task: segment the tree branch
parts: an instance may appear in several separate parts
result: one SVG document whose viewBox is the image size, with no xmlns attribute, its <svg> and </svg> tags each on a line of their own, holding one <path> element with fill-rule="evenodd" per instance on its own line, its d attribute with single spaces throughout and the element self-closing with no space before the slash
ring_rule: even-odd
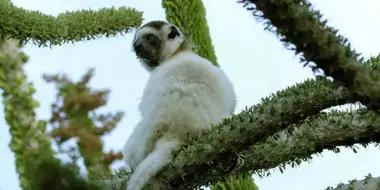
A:
<svg viewBox="0 0 380 190">
<path fill-rule="evenodd" d="M 354 112 L 333 111 L 330 113 L 321 114 L 312 119 L 301 124 L 292 125 L 293 132 L 285 133 L 280 132 L 273 136 L 269 137 L 264 141 L 258 143 L 241 152 L 240 156 L 244 157 L 244 163 L 238 170 L 233 171 L 241 174 L 255 172 L 261 175 L 265 174 L 269 175 L 268 170 L 279 166 L 280 171 L 284 170 L 286 165 L 290 165 L 294 167 L 301 164 L 304 161 L 311 159 L 313 154 L 320 153 L 324 150 L 333 150 L 340 146 L 349 146 L 355 151 L 354 144 L 360 144 L 365 147 L 371 142 L 380 142 L 380 119 L 376 113 L 368 110 L 358 110 Z M 193 183 L 203 183 L 205 186 L 209 180 L 222 180 L 231 174 L 220 170 L 214 170 L 206 173 L 202 173 L 202 178 L 191 182 L 186 178 L 182 185 L 177 187 L 181 189 L 190 189 L 195 187 Z M 360 189 L 364 184 L 365 189 L 376 189 L 374 188 L 368 188 L 379 184 L 379 179 L 373 179 L 368 177 L 364 180 L 360 181 L 352 181 L 351 184 L 343 185 L 338 185 L 337 190 L 349 189 L 351 187 L 356 187 L 353 189 Z M 226 159 L 219 159 L 217 165 L 226 166 L 231 165 L 230 160 Z M 173 171 L 171 167 L 169 172 L 164 170 L 164 174 Z M 194 164 L 190 167 L 197 167 Z M 170 181 L 168 178 L 164 180 Z M 120 180 L 115 182 L 120 183 Z"/>
<path fill-rule="evenodd" d="M 11 2 L 5 1 L 0 1 L 0 21 L 1 25 L 0 36 L 2 39 L 6 36 L 11 38 L 18 39 L 25 43 L 31 41 L 39 46 L 56 45 L 61 45 L 62 43 L 75 42 L 94 39 L 102 35 L 107 37 L 116 35 L 118 33 L 124 33 L 129 32 L 132 28 L 140 26 L 142 22 L 142 13 L 132 8 L 121 7 L 117 8 L 103 8 L 97 11 L 87 10 L 73 11 L 60 14 L 56 17 L 44 14 L 38 11 L 30 11 L 14 6 Z"/>
<path fill-rule="evenodd" d="M 310 62 L 314 62 L 317 66 L 312 66 L 313 70 L 322 69 L 325 75 L 333 77 L 335 81 L 339 82 L 349 89 L 349 91 L 356 95 L 355 99 L 359 101 L 368 108 L 376 110 L 380 109 L 380 86 L 379 82 L 380 77 L 378 72 L 374 73 L 367 72 L 364 66 L 357 60 L 359 56 L 356 52 L 352 50 L 347 39 L 340 35 L 337 35 L 338 30 L 326 26 L 327 20 L 321 20 L 322 14 L 318 11 L 314 11 L 311 4 L 305 0 L 281 0 L 275 1 L 253 0 L 240 0 L 239 2 L 249 6 L 248 10 L 252 10 L 256 18 L 263 20 L 268 19 L 265 24 L 267 29 L 271 30 L 276 27 L 275 31 L 283 42 L 288 46 L 293 43 L 294 45 L 291 49 L 295 50 L 297 54 L 303 53 L 301 60 L 306 65 Z"/>
<path fill-rule="evenodd" d="M 321 110 L 335 106 L 354 102 L 353 98 L 349 96 L 345 88 L 341 87 L 337 88 L 332 82 L 326 79 L 318 79 L 316 80 L 307 80 L 301 84 L 297 84 L 284 90 L 278 92 L 270 97 L 263 99 L 261 104 L 252 107 L 231 118 L 227 119 L 221 124 L 214 127 L 212 131 L 204 134 L 200 134 L 196 139 L 190 139 L 187 146 L 177 153 L 175 158 L 172 163 L 162 170 L 157 176 L 156 181 L 169 181 L 171 187 L 179 189 L 190 189 L 197 186 L 206 185 L 222 180 L 222 177 L 230 173 L 230 170 L 236 162 L 236 154 L 240 153 L 245 150 L 250 146 L 266 139 L 270 136 L 311 115 L 318 114 Z"/>
<path fill-rule="evenodd" d="M 224 173 L 229 173 L 230 168 L 235 166 L 221 164 L 220 160 L 227 160 L 231 163 L 235 163 L 237 153 L 246 149 L 251 145 L 257 143 L 282 130 L 290 125 L 311 115 L 317 114 L 322 110 L 334 106 L 353 102 L 350 96 L 346 93 L 345 89 L 341 87 L 336 90 L 337 86 L 325 79 L 319 79 L 317 80 L 308 80 L 301 84 L 298 84 L 287 89 L 279 92 L 269 98 L 263 99 L 261 104 L 254 106 L 231 118 L 224 121 L 221 125 L 214 127 L 212 132 L 201 135 L 196 139 L 191 139 L 188 144 L 190 144 L 181 151 L 172 163 L 159 174 L 159 177 L 168 180 L 172 187 L 185 188 L 191 188 L 200 185 L 205 185 L 209 182 L 212 183 L 221 180 L 218 175 Z"/>
<path fill-rule="evenodd" d="M 374 112 L 360 111 L 354 113 L 336 112 L 329 114 L 319 116 L 315 119 L 304 123 L 295 128 L 295 132 L 287 139 L 281 138 L 277 140 L 273 137 L 269 137 L 263 142 L 250 146 L 249 149 L 239 152 L 240 156 L 245 158 L 244 164 L 235 172 L 241 173 L 254 172 L 262 172 L 280 165 L 281 172 L 287 163 L 294 165 L 311 158 L 311 154 L 319 153 L 326 149 L 333 149 L 338 146 L 351 146 L 357 143 L 365 145 L 373 141 L 380 142 L 380 120 Z M 209 182 L 213 182 L 217 180 L 221 180 L 229 174 L 225 169 L 231 166 L 231 159 L 220 157 L 216 160 L 206 159 L 208 162 L 212 161 L 210 170 L 200 170 L 200 167 L 206 167 L 206 165 L 197 166 L 198 163 L 187 165 L 182 172 L 185 174 L 184 182 L 176 176 L 173 180 L 178 180 L 176 184 L 172 183 L 172 178 L 166 178 L 172 186 L 178 184 L 179 189 L 195 187 L 195 184 L 201 185 L 205 185 Z M 167 174 L 173 171 L 173 167 L 161 172 Z M 185 178 L 191 175 L 192 178 Z M 193 176 L 201 176 L 200 178 L 194 177 Z M 252 132 L 251 135 L 258 134 Z M 175 159 L 178 161 L 178 157 Z"/>
<path fill-rule="evenodd" d="M 332 111 L 331 113 L 322 113 L 314 118 L 299 124 L 292 126 L 293 131 L 285 134 L 279 132 L 276 136 L 269 137 L 263 142 L 251 146 L 245 151 L 241 152 L 241 156 L 245 157 L 245 164 L 239 168 L 239 172 L 250 172 L 254 171 L 261 175 L 268 172 L 269 169 L 279 166 L 280 171 L 284 170 L 286 165 L 290 164 L 293 167 L 300 164 L 302 161 L 306 161 L 312 158 L 311 155 L 322 152 L 324 150 L 335 150 L 339 146 L 348 146 L 355 150 L 354 144 L 360 144 L 365 147 L 372 142 L 380 142 L 380 117 L 374 112 L 363 110 L 358 110 L 353 112 Z"/>
</svg>

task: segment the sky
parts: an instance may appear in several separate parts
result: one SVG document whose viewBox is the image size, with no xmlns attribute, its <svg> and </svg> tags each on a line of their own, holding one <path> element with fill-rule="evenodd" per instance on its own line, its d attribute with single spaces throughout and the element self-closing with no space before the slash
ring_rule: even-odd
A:
<svg viewBox="0 0 380 190">
<path fill-rule="evenodd" d="M 77 80 L 90 68 L 96 68 L 95 76 L 90 84 L 95 88 L 110 88 L 111 92 L 108 105 L 98 111 L 125 111 L 124 118 L 113 132 L 104 138 L 105 150 L 121 150 L 130 133 L 140 118 L 137 108 L 145 84 L 149 76 L 136 59 L 131 50 L 132 34 L 108 38 L 101 38 L 96 40 L 64 45 L 60 47 L 42 48 L 28 44 L 23 50 L 31 57 L 25 68 L 29 81 L 33 82 L 37 92 L 34 97 L 42 104 L 37 110 L 37 118 L 42 119 L 50 118 L 50 104 L 54 102 L 55 89 L 53 84 L 46 84 L 42 78 L 42 73 L 67 73 L 72 79 Z M 260 99 L 287 87 L 313 77 L 311 70 L 302 66 L 292 51 L 286 50 L 273 33 L 264 30 L 263 24 L 256 22 L 251 12 L 246 10 L 234 0 L 226 1 L 204 0 L 207 13 L 207 18 L 213 43 L 219 63 L 234 84 L 238 100 L 236 113 L 249 106 L 259 103 Z M 380 169 L 374 166 L 380 156 L 380 151 L 373 146 L 366 149 L 361 148 L 357 154 L 347 149 L 342 149 L 340 154 L 324 151 L 321 156 L 315 156 L 311 163 L 304 163 L 299 167 L 286 169 L 284 174 L 275 170 L 270 177 L 261 178 L 254 175 L 255 182 L 261 190 L 305 190 L 320 190 L 355 178 L 361 179 L 370 172 L 375 176 L 380 176 Z M 380 0 L 363 0 L 359 3 L 352 0 L 311 0 L 315 7 L 320 10 L 329 21 L 328 24 L 340 30 L 340 33 L 348 38 L 354 48 L 366 58 L 380 53 L 380 10 Z M 80 0 L 11 0 L 18 6 L 31 10 L 38 10 L 46 14 L 56 15 L 63 12 L 81 9 L 96 9 L 113 6 L 124 6 L 133 7 L 144 12 L 145 23 L 151 20 L 165 20 L 165 13 L 161 5 L 161 0 Z M 4 126 L 0 132 L 0 190 L 20 190 L 18 177 L 15 171 L 15 158 L 8 146 L 10 139 L 9 129 L 4 120 L 4 114 L 0 111 L 0 125 Z M 121 167 L 123 163 L 119 162 L 113 165 L 114 169 Z M 4 109 L 1 103 L 0 110 Z"/>
</svg>

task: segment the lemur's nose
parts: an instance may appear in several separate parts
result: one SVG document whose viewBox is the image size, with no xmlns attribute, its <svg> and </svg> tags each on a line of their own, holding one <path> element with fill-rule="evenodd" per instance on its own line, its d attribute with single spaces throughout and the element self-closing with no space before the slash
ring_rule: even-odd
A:
<svg viewBox="0 0 380 190">
<path fill-rule="evenodd" d="M 141 44 L 136 44 L 134 48 L 136 53 L 136 54 L 140 54 L 143 47 L 143 45 Z"/>
<path fill-rule="evenodd" d="M 136 56 L 140 58 L 151 59 L 153 55 L 152 56 L 152 51 L 151 51 L 146 47 L 148 46 L 146 42 L 145 41 L 141 43 L 137 43 L 134 48 L 135 50 L 135 52 Z"/>
</svg>

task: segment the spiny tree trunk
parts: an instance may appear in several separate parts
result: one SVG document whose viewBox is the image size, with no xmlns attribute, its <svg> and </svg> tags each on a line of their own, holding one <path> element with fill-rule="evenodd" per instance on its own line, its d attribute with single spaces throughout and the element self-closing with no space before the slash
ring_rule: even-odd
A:
<svg viewBox="0 0 380 190">
<path fill-rule="evenodd" d="M 210 60 L 213 64 L 218 66 L 217 60 L 212 42 L 209 31 L 209 29 L 206 18 L 206 12 L 202 0 L 194 0 L 190 1 L 180 0 L 162 0 L 162 5 L 165 10 L 166 15 L 166 19 L 170 22 L 180 27 L 184 34 L 194 42 L 197 47 L 197 53 L 201 56 Z"/>
<path fill-rule="evenodd" d="M 31 83 L 28 82 L 22 66 L 27 62 L 27 56 L 19 50 L 19 41 L 11 39 L 6 40 L 2 39 L 0 42 L 0 87 L 2 91 L 5 119 L 10 128 L 9 130 L 12 137 L 11 141 L 9 145 L 15 155 L 16 161 L 16 170 L 19 175 L 20 186 L 24 189 L 28 189 L 34 186 L 33 181 L 28 180 L 28 178 L 35 174 L 29 169 L 35 165 L 40 165 L 39 161 L 46 159 L 50 159 L 54 160 L 53 153 L 49 139 L 45 134 L 46 122 L 36 120 L 34 108 L 38 107 L 38 103 L 32 97 L 35 91 Z"/>
<path fill-rule="evenodd" d="M 275 32 L 286 46 L 294 45 L 295 47 L 289 49 L 295 50 L 296 54 L 302 54 L 301 63 L 307 64 L 313 62 L 316 66 L 309 65 L 314 71 L 318 69 L 322 70 L 325 76 L 332 77 L 335 81 L 343 86 L 347 87 L 350 92 L 355 95 L 355 99 L 372 110 L 379 111 L 380 107 L 380 91 L 379 76 L 378 72 L 369 72 L 364 65 L 359 63 L 364 60 L 350 46 L 347 38 L 337 34 L 338 30 L 326 25 L 327 20 L 322 20 L 322 14 L 318 11 L 312 10 L 312 4 L 305 0 L 289 0 L 271 1 L 249 0 L 241 0 L 240 3 L 243 3 L 252 10 L 256 18 L 265 20 L 266 29 Z"/>
<path fill-rule="evenodd" d="M 3 31 L 7 29 L 4 25 L 2 21 L 11 19 L 2 13 L 10 12 L 11 2 L 8 0 L 1 0 L 0 21 L 2 29 L 0 32 L 0 86 L 2 93 L 5 119 L 10 128 L 9 129 L 12 138 L 9 146 L 11 150 L 15 155 L 16 163 L 16 171 L 19 176 L 20 185 L 22 189 L 32 189 L 37 186 L 31 178 L 35 175 L 34 168 L 39 166 L 43 160 L 48 160 L 54 163 L 59 163 L 59 160 L 55 159 L 49 139 L 45 134 L 46 122 L 36 120 L 35 108 L 39 107 L 39 103 L 32 97 L 35 92 L 33 85 L 27 81 L 26 75 L 22 66 L 28 61 L 27 55 L 20 51 L 22 41 L 17 38 L 12 40 L 12 34 Z"/>
</svg>

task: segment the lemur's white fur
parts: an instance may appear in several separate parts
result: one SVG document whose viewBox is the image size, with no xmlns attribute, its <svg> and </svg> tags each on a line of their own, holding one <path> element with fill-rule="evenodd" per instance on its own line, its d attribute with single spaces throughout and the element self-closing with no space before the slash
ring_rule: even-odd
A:
<svg viewBox="0 0 380 190">
<path fill-rule="evenodd" d="M 127 190 L 141 190 L 150 179 L 165 166 L 171 162 L 173 151 L 180 149 L 184 141 L 188 136 L 196 133 L 197 131 L 210 129 L 212 124 L 220 123 L 223 119 L 231 116 L 235 109 L 236 103 L 236 97 L 233 86 L 228 78 L 220 68 L 215 66 L 208 60 L 186 48 L 180 51 L 176 51 L 183 43 L 185 38 L 182 32 L 180 36 L 171 41 L 166 41 L 161 51 L 164 58 L 157 68 L 149 69 L 151 73 L 150 77 L 144 89 L 142 99 L 139 106 L 142 118 L 127 141 L 124 148 L 124 160 L 128 170 L 133 172 L 129 180 Z M 136 39 L 140 35 L 144 33 L 160 32 L 165 33 L 167 27 L 171 25 L 169 24 L 159 31 L 148 27 L 139 29 L 136 34 Z"/>
</svg>

